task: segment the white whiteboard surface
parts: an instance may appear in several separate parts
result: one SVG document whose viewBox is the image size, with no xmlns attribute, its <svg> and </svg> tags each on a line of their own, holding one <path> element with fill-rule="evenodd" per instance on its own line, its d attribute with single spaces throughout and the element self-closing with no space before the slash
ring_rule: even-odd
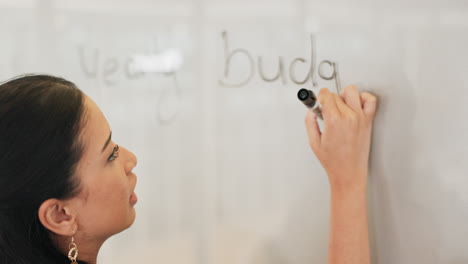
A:
<svg viewBox="0 0 468 264">
<path fill-rule="evenodd" d="M 137 218 L 132 228 L 112 238 L 105 245 L 98 260 L 102 263 L 144 263 L 201 264 L 295 264 L 326 263 L 328 234 L 329 195 L 326 175 L 308 146 L 304 124 L 306 109 L 296 98 L 297 91 L 303 87 L 317 91 L 324 86 L 333 90 L 352 83 L 379 96 L 380 103 L 374 131 L 369 182 L 369 213 L 373 263 L 384 264 L 468 264 L 467 240 L 468 234 L 468 81 L 468 1 L 259 1 L 202 1 L 95 1 L 87 0 L 75 1 L 24 1 L 0 1 L 0 80 L 27 72 L 51 73 L 70 79 L 95 100 L 108 118 L 117 141 L 138 155 Z M 338 77 L 327 80 L 319 75 L 319 64 L 324 77 L 331 75 L 333 62 Z M 140 73 L 141 69 L 157 69 L 158 73 Z M 282 70 L 278 78 L 272 81 L 277 73 L 280 59 Z M 296 84 L 308 75 L 312 76 L 303 84 Z"/>
</svg>

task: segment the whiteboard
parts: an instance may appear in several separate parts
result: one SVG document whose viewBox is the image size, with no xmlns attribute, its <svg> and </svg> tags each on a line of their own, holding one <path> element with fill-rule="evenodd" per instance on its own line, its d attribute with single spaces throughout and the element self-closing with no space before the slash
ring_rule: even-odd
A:
<svg viewBox="0 0 468 264">
<path fill-rule="evenodd" d="M 372 263 L 384 264 L 441 263 L 459 264 L 468 262 L 467 244 L 468 230 L 468 169 L 465 161 L 468 156 L 468 103 L 468 5 L 467 1 L 324 1 L 199 0 L 151 1 L 90 1 L 23 0 L 19 1 L 0 1 L 0 80 L 27 72 L 51 73 L 70 79 L 97 102 L 109 120 L 117 142 L 133 151 L 138 156 L 137 219 L 130 229 L 110 239 L 101 251 L 99 261 L 103 263 L 133 263 L 151 260 L 155 263 L 212 264 L 287 264 L 326 263 L 328 234 L 329 195 L 327 177 L 308 145 L 304 124 L 306 109 L 296 98 L 297 91 L 303 87 L 317 91 L 324 86 L 336 92 L 346 84 L 356 84 L 361 91 L 369 91 L 377 95 L 380 101 L 371 151 L 368 194 Z"/>
</svg>

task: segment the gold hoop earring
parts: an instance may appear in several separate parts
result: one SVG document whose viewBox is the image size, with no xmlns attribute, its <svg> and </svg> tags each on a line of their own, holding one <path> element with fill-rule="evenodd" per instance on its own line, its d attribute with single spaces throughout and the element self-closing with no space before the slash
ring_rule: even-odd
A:
<svg viewBox="0 0 468 264">
<path fill-rule="evenodd" d="M 77 262 L 78 252 L 78 248 L 74 241 L 74 235 L 73 237 L 72 235 L 71 242 L 69 245 L 69 248 L 68 257 L 71 262 L 71 264 L 78 264 Z M 73 235 L 75 234 L 75 230 L 73 233 Z"/>
</svg>

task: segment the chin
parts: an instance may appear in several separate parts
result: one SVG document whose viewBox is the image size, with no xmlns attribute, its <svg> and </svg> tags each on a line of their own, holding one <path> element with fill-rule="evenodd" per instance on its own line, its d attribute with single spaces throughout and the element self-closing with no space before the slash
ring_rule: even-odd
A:
<svg viewBox="0 0 468 264">
<path fill-rule="evenodd" d="M 129 216 L 128 226 L 124 229 L 126 229 L 132 226 L 136 218 L 136 211 L 134 207 L 132 207 L 131 210 L 131 212 Z"/>
<path fill-rule="evenodd" d="M 127 217 L 125 222 L 115 233 L 114 231 L 112 235 L 115 235 L 120 233 L 124 231 L 132 226 L 135 220 L 136 216 L 136 214 L 135 209 L 132 208 L 131 212 Z"/>
</svg>

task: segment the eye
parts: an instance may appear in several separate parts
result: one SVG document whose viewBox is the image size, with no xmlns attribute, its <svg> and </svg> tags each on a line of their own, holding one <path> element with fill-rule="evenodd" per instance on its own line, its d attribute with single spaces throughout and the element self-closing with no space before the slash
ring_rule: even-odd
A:
<svg viewBox="0 0 468 264">
<path fill-rule="evenodd" d="M 112 153 L 108 159 L 108 161 L 112 161 L 116 159 L 118 157 L 119 151 L 119 147 L 117 144 L 113 149 Z"/>
</svg>

